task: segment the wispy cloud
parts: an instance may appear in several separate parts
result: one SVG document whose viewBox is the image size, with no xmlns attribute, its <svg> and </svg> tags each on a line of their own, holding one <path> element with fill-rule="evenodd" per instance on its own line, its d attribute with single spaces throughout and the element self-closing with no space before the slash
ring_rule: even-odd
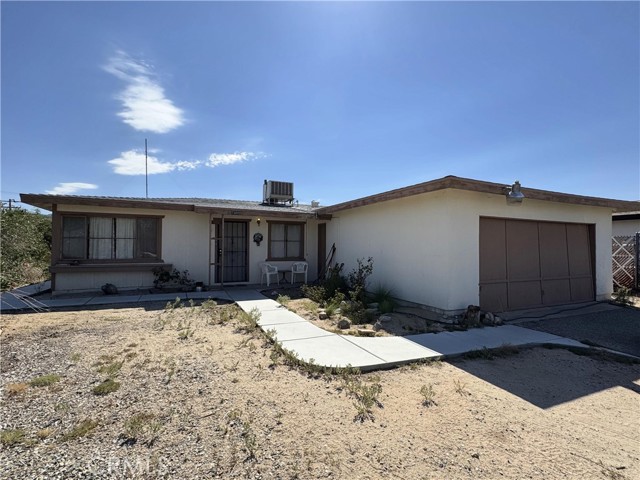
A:
<svg viewBox="0 0 640 480">
<path fill-rule="evenodd" d="M 214 153 L 209 156 L 206 166 L 211 167 L 217 167 L 223 165 L 229 165 L 262 158 L 266 156 L 263 152 L 235 152 L 233 153 Z"/>
<path fill-rule="evenodd" d="M 178 171 L 186 171 L 193 170 L 202 166 L 213 168 L 224 165 L 230 165 L 267 157 L 267 155 L 261 152 L 214 153 L 209 156 L 208 160 L 204 161 L 198 160 L 184 161 L 168 161 L 159 159 L 157 155 L 161 151 L 156 149 L 148 151 L 147 162 L 148 174 L 160 174 Z M 145 155 L 143 150 L 133 149 L 121 153 L 119 157 L 109 160 L 108 163 L 113 166 L 114 173 L 122 175 L 145 175 Z"/>
<path fill-rule="evenodd" d="M 145 164 L 145 155 L 143 151 L 137 150 L 130 150 L 121 153 L 119 157 L 108 161 L 113 167 L 115 173 L 122 175 L 145 175 L 146 171 Z M 198 161 L 180 161 L 174 162 L 162 161 L 153 155 L 147 155 L 147 163 L 148 175 L 157 174 L 168 173 L 176 170 L 181 171 L 188 170 L 192 170 L 198 167 L 202 162 Z M 160 152 L 157 150 L 151 150 L 152 154 Z"/>
<path fill-rule="evenodd" d="M 64 183 L 60 183 L 55 187 L 51 190 L 47 190 L 46 193 L 50 194 L 61 195 L 67 195 L 75 193 L 81 190 L 96 189 L 99 187 L 94 184 L 78 182 L 66 182 Z"/>
<path fill-rule="evenodd" d="M 147 131 L 157 133 L 166 133 L 179 127 L 185 123 L 183 110 L 175 106 L 172 101 L 165 96 L 164 89 L 159 83 L 149 65 L 141 61 L 134 60 L 126 52 L 118 51 L 115 56 L 110 59 L 104 69 L 126 83 L 126 88 L 115 97 L 122 102 L 123 110 L 118 113 L 125 123 L 139 131 Z"/>
</svg>

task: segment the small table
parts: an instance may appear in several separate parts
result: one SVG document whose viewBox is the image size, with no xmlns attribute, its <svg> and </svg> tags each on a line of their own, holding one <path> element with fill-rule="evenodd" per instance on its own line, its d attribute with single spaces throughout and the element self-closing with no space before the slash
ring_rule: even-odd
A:
<svg viewBox="0 0 640 480">
<path fill-rule="evenodd" d="M 286 275 L 287 273 L 291 273 L 292 270 L 290 269 L 286 270 L 280 270 L 278 271 L 282 274 L 281 276 L 281 280 L 285 282 L 286 282 Z"/>
</svg>

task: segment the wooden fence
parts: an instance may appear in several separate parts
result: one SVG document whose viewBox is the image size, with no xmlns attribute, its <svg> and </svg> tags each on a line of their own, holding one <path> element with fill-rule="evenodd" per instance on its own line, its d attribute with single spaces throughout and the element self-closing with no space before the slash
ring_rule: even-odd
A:
<svg viewBox="0 0 640 480">
<path fill-rule="evenodd" d="M 640 233 L 630 236 L 616 236 L 612 237 L 612 267 L 614 289 L 625 287 L 632 289 L 640 288 L 638 274 L 640 267 L 640 257 L 639 253 L 640 239 Z"/>
</svg>

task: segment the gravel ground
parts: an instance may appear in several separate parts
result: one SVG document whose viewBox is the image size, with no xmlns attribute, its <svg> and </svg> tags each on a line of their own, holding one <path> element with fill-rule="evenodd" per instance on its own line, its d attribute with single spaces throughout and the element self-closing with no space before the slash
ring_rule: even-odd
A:
<svg viewBox="0 0 640 480">
<path fill-rule="evenodd" d="M 519 326 L 567 337 L 580 341 L 585 341 L 611 349 L 640 357 L 640 309 L 631 307 L 619 307 L 613 310 L 587 314 L 581 314 L 568 317 L 545 319 L 519 323 Z"/>
<path fill-rule="evenodd" d="M 261 333 L 249 327 L 235 306 L 164 308 L 148 305 L 142 307 L 8 315 L 1 316 L 0 479 L 142 478 L 193 479 L 205 478 L 274 479 L 479 479 L 640 479 L 639 419 L 640 403 L 640 367 L 576 354 L 562 349 L 528 349 L 503 358 L 415 364 L 381 373 L 330 375 L 290 367 Z M 109 394 L 95 395 L 94 389 L 110 378 L 120 386 Z M 371 401 L 363 415 L 361 409 L 367 397 Z"/>
</svg>

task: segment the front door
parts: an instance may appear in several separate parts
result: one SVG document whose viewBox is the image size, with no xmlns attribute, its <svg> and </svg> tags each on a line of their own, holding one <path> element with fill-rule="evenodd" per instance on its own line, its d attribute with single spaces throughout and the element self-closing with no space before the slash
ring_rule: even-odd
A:
<svg viewBox="0 0 640 480">
<path fill-rule="evenodd" d="M 223 268 L 223 282 L 227 283 L 248 282 L 248 223 L 239 221 L 225 221 L 224 226 L 224 244 L 222 268 Z"/>
<path fill-rule="evenodd" d="M 211 227 L 210 252 L 211 278 L 209 283 L 214 284 L 247 282 L 249 274 L 248 269 L 248 223 L 244 221 L 225 221 L 223 226 L 221 219 L 212 219 Z"/>
<path fill-rule="evenodd" d="M 317 270 L 319 279 L 323 279 L 326 272 L 324 271 L 325 267 L 326 259 L 326 225 L 326 223 L 318 224 L 318 234 L 317 243 L 318 247 L 317 258 Z"/>
</svg>

